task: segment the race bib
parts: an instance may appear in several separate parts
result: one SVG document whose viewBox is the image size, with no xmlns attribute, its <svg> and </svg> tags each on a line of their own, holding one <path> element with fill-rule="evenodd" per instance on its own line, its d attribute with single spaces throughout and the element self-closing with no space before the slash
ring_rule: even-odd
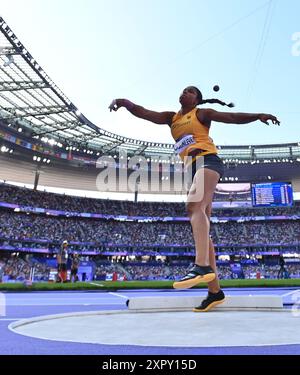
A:
<svg viewBox="0 0 300 375">
<path fill-rule="evenodd" d="M 189 146 L 196 143 L 196 142 L 194 139 L 193 135 L 191 135 L 189 134 L 180 139 L 174 146 L 174 150 L 176 154 L 180 154 L 182 152 Z"/>
</svg>

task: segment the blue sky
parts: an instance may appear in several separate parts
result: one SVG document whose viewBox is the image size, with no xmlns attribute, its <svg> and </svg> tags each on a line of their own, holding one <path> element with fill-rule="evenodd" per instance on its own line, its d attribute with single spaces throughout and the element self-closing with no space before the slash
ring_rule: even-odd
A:
<svg viewBox="0 0 300 375">
<path fill-rule="evenodd" d="M 133 117 L 124 109 L 112 114 L 107 108 L 113 98 L 127 98 L 152 110 L 180 110 L 178 99 L 183 88 L 191 84 L 200 87 L 205 99 L 215 97 L 222 100 L 236 102 L 236 112 L 272 113 L 282 121 L 281 127 L 267 126 L 259 122 L 243 125 L 213 124 L 211 135 L 217 145 L 269 144 L 274 143 L 300 142 L 300 46 L 291 37 L 300 31 L 300 0 L 146 0 L 25 0 L 1 0 L 1 14 L 25 46 L 54 81 L 87 118 L 103 128 L 115 133 L 138 139 L 173 143 L 168 126 L 155 125 Z M 213 105 L 215 110 L 228 111 L 224 107 Z M 221 85 L 217 94 L 212 89 L 215 84 Z"/>
</svg>

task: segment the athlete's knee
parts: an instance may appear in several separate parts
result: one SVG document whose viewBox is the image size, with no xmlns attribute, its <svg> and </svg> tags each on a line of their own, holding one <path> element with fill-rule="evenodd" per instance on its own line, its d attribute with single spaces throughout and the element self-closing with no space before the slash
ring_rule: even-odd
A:
<svg viewBox="0 0 300 375">
<path fill-rule="evenodd" d="M 209 202 L 207 202 L 203 200 L 204 201 L 198 202 L 189 202 L 186 204 L 186 208 L 188 216 L 191 217 L 196 213 L 198 214 L 201 213 L 207 215 L 206 210 L 207 212 L 207 207 L 209 206 Z"/>
<path fill-rule="evenodd" d="M 206 208 L 206 215 L 210 218 L 212 210 L 212 204 L 209 204 Z"/>
</svg>

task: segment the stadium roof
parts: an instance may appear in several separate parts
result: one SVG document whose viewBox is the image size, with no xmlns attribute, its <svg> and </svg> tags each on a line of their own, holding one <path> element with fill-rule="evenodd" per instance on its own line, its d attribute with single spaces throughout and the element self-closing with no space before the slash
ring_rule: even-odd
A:
<svg viewBox="0 0 300 375">
<path fill-rule="evenodd" d="M 63 144 L 64 147 L 89 148 L 106 154 L 115 153 L 125 150 L 129 155 L 161 156 L 174 157 L 173 144 L 156 143 L 128 138 L 108 132 L 89 121 L 55 84 L 21 42 L 1 17 L 0 18 L 0 117 L 5 122 L 21 126 L 30 132 L 31 136 L 37 138 L 47 137 Z M 254 159 L 260 157 L 300 157 L 300 143 L 279 145 L 243 146 L 225 146 L 219 147 L 219 155 L 224 158 Z"/>
</svg>

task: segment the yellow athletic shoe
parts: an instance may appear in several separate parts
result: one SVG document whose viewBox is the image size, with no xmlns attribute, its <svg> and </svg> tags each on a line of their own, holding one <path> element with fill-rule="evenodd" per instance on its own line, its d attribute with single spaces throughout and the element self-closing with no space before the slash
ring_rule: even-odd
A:
<svg viewBox="0 0 300 375">
<path fill-rule="evenodd" d="M 225 300 L 225 296 L 223 291 L 221 290 L 218 291 L 220 292 L 214 293 L 208 292 L 208 293 L 207 297 L 203 300 L 200 306 L 194 308 L 193 311 L 196 312 L 206 312 L 208 311 L 214 307 L 224 302 Z"/>
<path fill-rule="evenodd" d="M 173 288 L 178 289 L 187 289 L 192 287 L 200 283 L 208 283 L 214 280 L 216 276 L 213 270 L 210 266 L 200 266 L 195 264 L 190 270 L 187 275 L 178 281 L 173 282 Z"/>
</svg>

